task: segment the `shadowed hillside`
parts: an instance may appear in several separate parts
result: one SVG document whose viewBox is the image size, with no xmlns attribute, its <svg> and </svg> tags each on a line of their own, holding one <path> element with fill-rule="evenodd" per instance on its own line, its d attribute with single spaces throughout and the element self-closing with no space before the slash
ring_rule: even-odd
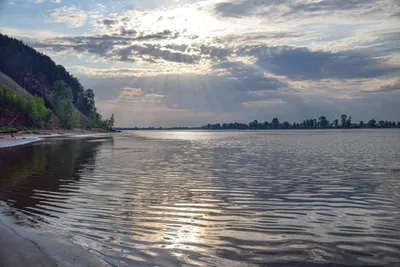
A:
<svg viewBox="0 0 400 267">
<path fill-rule="evenodd" d="M 111 120 L 103 120 L 97 110 L 95 104 L 93 89 L 85 89 L 80 83 L 78 79 L 74 77 L 62 66 L 58 65 L 47 56 L 24 44 L 22 41 L 0 34 L 0 78 L 0 85 L 3 86 L 3 93 L 0 108 L 1 112 L 0 119 L 0 126 L 20 126 L 56 128 L 70 128 L 79 126 L 83 128 L 111 128 L 110 124 Z M 37 120 L 24 118 L 31 114 L 27 108 L 28 103 L 32 97 L 39 97 L 43 100 L 46 107 L 51 110 L 52 116 L 48 117 L 45 122 L 37 123 Z M 9 125 L 11 118 L 18 116 L 15 125 Z M 13 93 L 7 92 L 9 88 Z M 12 104 L 10 98 L 15 100 Z M 4 96 L 6 90 L 7 96 Z"/>
</svg>

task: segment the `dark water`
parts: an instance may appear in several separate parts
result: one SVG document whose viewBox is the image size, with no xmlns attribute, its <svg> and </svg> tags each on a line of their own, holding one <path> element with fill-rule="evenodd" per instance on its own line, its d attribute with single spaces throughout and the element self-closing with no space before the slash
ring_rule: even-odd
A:
<svg viewBox="0 0 400 267">
<path fill-rule="evenodd" d="M 95 251 L 105 259 L 118 266 L 400 266 L 400 131 L 392 130 L 361 131 L 207 132 L 145 132 L 125 133 L 109 138 L 60 140 L 48 141 L 10 149 L 0 149 L 0 199 L 16 222 L 68 236 L 78 243 Z"/>
</svg>

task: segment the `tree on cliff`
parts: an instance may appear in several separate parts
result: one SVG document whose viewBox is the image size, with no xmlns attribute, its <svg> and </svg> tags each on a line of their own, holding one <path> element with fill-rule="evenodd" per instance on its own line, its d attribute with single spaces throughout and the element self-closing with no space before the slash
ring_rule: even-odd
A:
<svg viewBox="0 0 400 267">
<path fill-rule="evenodd" d="M 70 87 L 63 81 L 56 81 L 53 86 L 53 92 L 52 97 L 55 108 L 55 112 L 60 119 L 62 124 L 62 128 L 70 129 L 74 126 L 77 126 L 79 123 L 79 114 L 74 110 L 72 100 L 73 102 L 73 98 L 72 93 Z"/>
<path fill-rule="evenodd" d="M 81 84 L 77 78 L 72 75 L 62 66 L 55 63 L 47 56 L 24 44 L 22 41 L 0 34 L 0 71 L 7 75 L 31 94 L 42 98 L 47 108 L 52 109 L 60 118 L 64 127 L 70 128 L 75 125 L 80 116 L 79 111 L 91 121 L 84 124 L 88 127 L 93 127 L 106 128 L 106 120 L 102 119 L 95 106 L 95 95 L 92 89 L 85 89 Z M 60 90 L 55 93 L 54 90 Z"/>
</svg>

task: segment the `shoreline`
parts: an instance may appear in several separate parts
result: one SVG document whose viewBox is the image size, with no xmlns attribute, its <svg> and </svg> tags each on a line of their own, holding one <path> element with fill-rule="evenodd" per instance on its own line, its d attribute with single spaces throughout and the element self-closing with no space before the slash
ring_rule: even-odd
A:
<svg viewBox="0 0 400 267">
<path fill-rule="evenodd" d="M 70 236 L 59 235 L 55 233 L 48 232 L 39 228 L 33 228 L 27 225 L 22 227 L 7 213 L 13 209 L 0 200 L 0 266 L 9 267 L 23 267 L 27 266 L 38 267 L 69 267 L 76 266 L 99 267 L 113 266 L 105 261 L 97 254 L 89 248 L 86 248 L 78 243 L 73 242 Z M 7 138 L 0 139 L 0 152 L 2 148 L 9 148 L 39 141 L 48 138 L 77 138 L 103 135 L 108 133 L 102 132 L 77 130 L 61 131 L 40 131 L 37 135 L 21 134 L 16 135 L 16 139 Z"/>
<path fill-rule="evenodd" d="M 57 236 L 53 234 L 32 228 L 20 226 L 14 223 L 11 218 L 4 214 L 8 210 L 0 205 L 0 266 L 4 266 L 23 267 L 27 266 L 38 267 L 69 267 L 76 266 L 101 267 L 112 266 L 96 255 L 78 244 L 73 243 L 68 237 Z"/>
<path fill-rule="evenodd" d="M 39 130 L 37 134 L 33 134 L 19 133 L 14 135 L 16 139 L 12 139 L 10 134 L 0 134 L 0 148 L 7 148 L 24 145 L 28 144 L 42 140 L 46 138 L 65 137 L 87 137 L 105 134 L 111 133 L 109 132 L 89 130 L 73 129 L 75 130 Z"/>
</svg>

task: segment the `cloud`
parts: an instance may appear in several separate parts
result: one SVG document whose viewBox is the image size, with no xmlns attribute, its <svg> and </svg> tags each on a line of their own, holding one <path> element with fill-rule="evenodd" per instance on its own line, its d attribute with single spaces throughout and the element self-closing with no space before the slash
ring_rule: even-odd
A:
<svg viewBox="0 0 400 267">
<path fill-rule="evenodd" d="M 281 46 L 271 47 L 260 45 L 254 46 L 245 46 L 238 49 L 237 55 L 250 56 L 255 58 L 258 66 L 267 72 L 288 77 L 292 79 L 314 79 L 335 78 L 339 79 L 358 78 L 367 78 L 378 77 L 396 71 L 400 70 L 400 67 L 387 64 L 380 60 L 373 57 L 368 54 L 351 51 L 329 52 L 331 51 L 312 51 L 306 48 L 299 48 L 287 46 Z"/>
<path fill-rule="evenodd" d="M 396 91 L 400 91 L 400 80 L 393 84 L 381 86 L 381 87 L 375 90 L 364 90 L 360 92 L 364 93 L 383 93 Z"/>
<path fill-rule="evenodd" d="M 137 33 L 127 36 L 121 33 L 110 35 L 82 36 L 70 36 L 52 39 L 33 44 L 37 48 L 46 49 L 58 53 L 67 53 L 72 52 L 82 54 L 88 53 L 109 61 L 129 63 L 144 62 L 152 64 L 153 68 L 164 69 L 168 63 L 173 63 L 189 65 L 208 65 L 209 72 L 228 73 L 252 90 L 260 90 L 264 88 L 281 88 L 286 86 L 285 81 L 265 77 L 265 73 L 282 76 L 288 79 L 301 80 L 342 79 L 377 78 L 382 76 L 393 75 L 400 71 L 400 66 L 396 64 L 390 64 L 388 58 L 379 57 L 382 53 L 370 53 L 374 50 L 360 49 L 337 51 L 312 50 L 308 48 L 285 45 L 275 46 L 260 44 L 234 46 L 234 41 L 229 41 L 225 43 L 200 42 L 191 44 L 173 43 L 179 33 L 168 30 L 152 33 Z M 389 55 L 398 49 L 393 46 L 398 37 L 398 32 L 391 32 L 381 36 L 373 42 L 370 49 L 377 46 L 385 46 L 378 51 L 390 50 Z M 280 33 L 270 33 L 269 37 L 276 38 L 298 35 L 298 33 L 284 32 Z M 269 34 L 261 33 L 262 39 Z"/>
<path fill-rule="evenodd" d="M 269 21 L 278 21 L 303 18 L 307 17 L 324 16 L 330 15 L 341 16 L 351 15 L 354 17 L 360 17 L 367 16 L 372 18 L 379 14 L 380 18 L 383 12 L 390 17 L 400 10 L 395 8 L 394 1 L 390 0 L 323 0 L 317 1 L 297 0 L 235 0 L 232 1 L 220 2 L 215 5 L 214 9 L 217 14 L 228 17 L 239 17 L 254 16 L 267 17 Z"/>
<path fill-rule="evenodd" d="M 140 41 L 147 40 L 152 40 L 171 39 L 175 39 L 179 37 L 179 32 L 173 32 L 169 30 L 163 30 L 165 31 L 155 33 L 153 34 L 144 34 L 137 36 L 136 40 Z"/>
<path fill-rule="evenodd" d="M 250 32 L 239 34 L 231 34 L 214 38 L 214 42 L 222 44 L 231 43 L 236 43 L 234 44 L 242 43 L 249 44 L 250 42 L 253 44 L 256 42 L 260 42 L 265 44 L 266 40 L 270 43 L 272 41 L 283 42 L 281 41 L 285 40 L 304 38 L 307 34 L 305 32 L 297 31 L 259 31 L 255 32 Z M 312 37 L 308 32 L 308 38 Z"/>
<path fill-rule="evenodd" d="M 198 56 L 192 55 L 179 52 L 174 52 L 166 49 L 162 49 L 160 46 L 151 44 L 145 44 L 141 45 L 134 45 L 130 46 L 117 50 L 114 52 L 118 57 L 119 61 L 134 61 L 134 57 L 139 57 L 146 61 L 154 62 L 155 60 L 162 59 L 166 61 L 171 62 L 185 63 L 192 64 L 198 62 L 201 58 Z"/>
<path fill-rule="evenodd" d="M 356 120 L 366 120 L 374 117 L 394 120 L 399 112 L 400 95 L 376 94 L 364 94 L 362 98 L 330 98 L 330 90 L 336 90 L 340 91 L 346 88 L 346 82 L 336 85 L 338 88 L 327 88 L 320 84 L 326 91 L 322 94 L 313 94 L 313 85 L 304 88 L 304 93 L 292 93 L 290 88 L 286 89 L 255 91 L 249 91 L 246 86 L 238 80 L 228 76 L 196 75 L 185 75 L 181 74 L 167 75 L 157 75 L 142 77 L 134 76 L 118 76 L 118 71 L 114 71 L 117 75 L 113 78 L 78 76 L 84 85 L 95 89 L 97 103 L 104 103 L 113 99 L 115 107 L 127 105 L 127 110 L 121 113 L 118 120 L 120 124 L 131 123 L 141 127 L 149 124 L 153 126 L 194 125 L 201 125 L 210 122 L 251 121 L 255 119 L 270 121 L 273 117 L 277 117 L 281 120 L 296 121 L 324 115 L 331 119 L 339 117 L 343 113 L 349 114 Z M 158 113 L 150 122 L 146 122 L 143 118 L 147 112 L 154 112 Z M 195 120 L 186 121 L 183 110 L 189 113 L 198 114 Z M 179 117 L 172 118 L 168 115 L 173 113 Z M 204 114 L 208 113 L 214 114 L 214 118 Z M 134 112 L 135 109 L 147 109 L 140 111 Z M 131 116 L 132 112 L 141 115 Z M 121 91 L 117 88 L 126 88 Z M 161 109 L 165 112 L 156 112 Z M 331 84 L 327 80 L 326 85 Z M 367 79 L 365 84 L 369 84 Z M 353 82 L 355 87 L 357 82 Z"/>
<path fill-rule="evenodd" d="M 177 33 L 165 30 L 167 31 L 159 32 L 152 34 L 136 34 L 133 36 L 126 36 L 127 32 L 120 33 L 122 34 L 89 36 L 69 36 L 51 39 L 40 42 L 33 42 L 32 45 L 36 48 L 50 50 L 54 52 L 61 53 L 71 52 L 78 53 L 87 53 L 102 57 L 106 59 L 117 60 L 124 62 L 133 62 L 136 60 L 132 57 L 140 58 L 150 62 L 151 60 L 162 59 L 166 61 L 188 63 L 192 63 L 199 60 L 199 56 L 194 56 L 178 52 L 171 51 L 166 48 L 164 49 L 159 45 L 142 43 L 144 41 L 152 41 L 176 38 Z M 150 56 L 146 58 L 143 56 L 145 55 Z M 134 43 L 140 43 L 142 44 L 133 44 Z"/>
<path fill-rule="evenodd" d="M 89 76 L 85 73 L 77 75 L 86 86 L 96 88 L 96 96 L 100 99 L 110 99 L 110 88 L 123 88 L 127 95 L 134 95 L 136 100 L 138 96 L 146 94 L 152 94 L 166 96 L 162 98 L 157 98 L 167 107 L 173 109 L 188 109 L 200 112 L 237 112 L 246 108 L 241 102 L 263 100 L 267 98 L 277 98 L 277 95 L 264 95 L 250 94 L 250 92 L 263 90 L 277 93 L 282 86 L 287 86 L 286 82 L 280 81 L 276 78 L 266 77 L 261 73 L 256 70 L 248 69 L 247 71 L 235 73 L 236 77 L 229 73 L 223 76 L 200 74 L 191 74 L 173 73 L 169 74 L 151 73 L 146 76 L 138 76 L 141 74 L 132 71 L 130 75 L 125 76 L 126 70 L 113 70 L 114 77 L 103 78 L 103 76 Z M 115 94 L 120 95 L 122 91 L 117 90 Z M 244 79 L 246 75 L 250 78 Z"/>
<path fill-rule="evenodd" d="M 49 0 L 49 2 L 51 2 L 59 4 L 63 1 L 59 0 Z M 35 3 L 40 4 L 45 2 L 45 0 L 36 0 Z"/>
<path fill-rule="evenodd" d="M 150 89 L 144 90 L 140 88 L 133 88 L 125 87 L 117 90 L 118 96 L 117 101 L 120 102 L 134 104 L 136 105 L 141 104 L 148 106 L 148 104 L 154 105 L 155 104 L 162 103 L 165 97 L 165 95 L 158 94 L 151 92 L 154 90 Z"/>
<path fill-rule="evenodd" d="M 127 29 L 123 27 L 121 27 L 120 30 L 120 34 L 123 36 L 131 36 L 137 34 L 137 31 L 136 31 L 132 29 Z"/>
<path fill-rule="evenodd" d="M 70 25 L 72 27 L 80 27 L 84 25 L 86 23 L 88 16 L 84 11 L 74 6 L 65 6 L 63 7 L 54 9 L 50 14 L 50 17 L 51 21 L 59 23 L 66 23 Z"/>
<path fill-rule="evenodd" d="M 113 25 L 117 23 L 117 21 L 109 19 L 104 19 L 100 22 L 107 26 L 109 26 Z"/>
<path fill-rule="evenodd" d="M 202 44 L 195 48 L 195 50 L 199 51 L 200 54 L 209 56 L 210 58 L 215 59 L 227 59 L 227 57 L 231 56 L 233 52 L 233 49 L 231 48 L 223 47 L 211 46 Z"/>
<path fill-rule="evenodd" d="M 288 86 L 287 82 L 278 79 L 273 77 L 267 77 L 261 69 L 254 65 L 250 65 L 239 62 L 223 62 L 212 67 L 215 69 L 221 68 L 227 71 L 229 76 L 228 77 L 232 78 L 238 82 L 241 86 L 242 90 L 248 91 L 271 90 L 275 90 Z"/>
<path fill-rule="evenodd" d="M 268 100 L 263 100 L 251 101 L 240 103 L 244 106 L 248 108 L 255 109 L 266 108 L 264 107 L 279 105 L 286 104 L 286 102 L 281 99 L 266 99 Z"/>
</svg>

